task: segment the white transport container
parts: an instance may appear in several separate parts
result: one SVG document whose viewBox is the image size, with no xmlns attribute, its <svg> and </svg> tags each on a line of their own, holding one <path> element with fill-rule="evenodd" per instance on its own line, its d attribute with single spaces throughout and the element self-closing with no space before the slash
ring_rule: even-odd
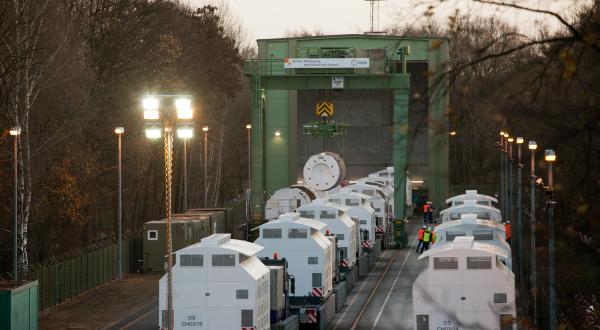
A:
<svg viewBox="0 0 600 330">
<path fill-rule="evenodd" d="M 336 204 L 343 205 L 349 208 L 346 213 L 353 219 L 358 220 L 359 226 L 361 232 L 360 241 L 369 241 L 370 243 L 374 243 L 376 238 L 375 235 L 375 211 L 368 201 L 369 196 L 359 193 L 355 193 L 346 191 L 344 192 L 340 192 L 328 195 L 328 202 Z"/>
<path fill-rule="evenodd" d="M 349 211 L 349 207 L 337 204 L 327 202 L 327 200 L 317 199 L 310 204 L 299 207 L 297 211 L 302 218 L 307 218 L 319 220 L 327 225 L 320 231 L 325 234 L 328 233 L 336 235 L 337 239 L 338 249 L 343 253 L 343 258 L 350 267 L 356 263 L 356 258 L 358 250 L 358 223 L 354 222 L 347 213 Z"/>
<path fill-rule="evenodd" d="M 265 217 L 268 221 L 277 219 L 280 215 L 294 211 L 297 207 L 311 203 L 316 197 L 312 191 L 306 187 L 298 185 L 282 188 L 274 192 L 268 200 L 265 207 Z"/>
<path fill-rule="evenodd" d="M 494 245 L 474 241 L 473 237 L 456 237 L 453 243 L 437 246 L 423 253 L 419 258 L 427 260 L 428 266 L 417 278 L 413 284 L 413 319 L 414 329 L 480 329 L 501 330 L 516 329 L 515 285 L 514 276 L 498 258 L 508 258 L 504 250 Z"/>
<path fill-rule="evenodd" d="M 500 260 L 512 271 L 512 260 L 511 247 L 506 241 L 506 235 L 504 226 L 494 221 L 477 219 L 475 214 L 461 214 L 461 219 L 447 222 L 435 227 L 434 232 L 436 237 L 436 241 L 433 247 L 451 243 L 456 237 L 463 236 L 473 236 L 475 241 L 494 245 L 504 250 L 508 257 Z"/>
<path fill-rule="evenodd" d="M 175 252 L 176 262 L 173 268 L 173 303 L 174 329 L 241 329 L 245 328 L 270 329 L 270 277 L 269 270 L 255 255 L 264 248 L 259 245 L 244 241 L 231 239 L 231 234 L 213 234 L 192 245 Z M 166 294 L 167 278 L 165 274 L 159 281 L 159 326 L 163 329 L 167 329 Z"/>
<path fill-rule="evenodd" d="M 388 219 L 394 215 L 390 212 L 391 206 L 389 203 L 389 198 L 381 188 L 371 185 L 363 183 L 355 183 L 340 189 L 340 192 L 350 192 L 361 193 L 369 196 L 369 201 L 374 209 L 376 218 L 376 230 L 382 233 L 386 231 Z"/>
<path fill-rule="evenodd" d="M 468 200 L 476 200 L 478 204 L 483 205 L 494 207 L 497 205 L 498 201 L 496 198 L 486 195 L 480 194 L 475 190 L 466 190 L 465 194 L 457 195 L 453 197 L 447 199 L 446 202 L 447 207 L 461 205 L 463 201 Z"/>
<path fill-rule="evenodd" d="M 463 200 L 461 205 L 452 206 L 441 211 L 440 214 L 440 218 L 443 223 L 450 221 L 459 220 L 462 214 L 475 214 L 478 219 L 486 220 L 490 220 L 494 221 L 498 223 L 502 223 L 502 218 L 500 210 L 494 207 L 479 204 L 476 200 Z"/>
<path fill-rule="evenodd" d="M 326 227 L 325 223 L 312 219 L 301 218 L 298 213 L 288 213 L 281 216 L 276 220 L 268 222 L 258 227 L 260 237 L 254 242 L 265 248 L 257 254 L 261 258 L 273 258 L 275 254 L 280 258 L 286 258 L 288 265 L 288 274 L 295 279 L 295 293 L 289 296 L 319 296 L 326 297 L 333 291 L 333 276 L 332 261 L 334 254 L 332 243 L 320 231 Z"/>
</svg>

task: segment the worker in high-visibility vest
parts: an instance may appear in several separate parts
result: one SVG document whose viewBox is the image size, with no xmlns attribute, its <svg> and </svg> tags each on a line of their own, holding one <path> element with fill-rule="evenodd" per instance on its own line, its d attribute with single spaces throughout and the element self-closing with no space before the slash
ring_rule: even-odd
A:
<svg viewBox="0 0 600 330">
<path fill-rule="evenodd" d="M 425 231 L 423 235 L 423 243 L 421 247 L 420 254 L 424 252 L 422 251 L 428 250 L 431 240 L 432 236 L 431 227 L 428 227 Z"/>
<path fill-rule="evenodd" d="M 508 244 L 511 244 L 511 226 L 510 221 L 506 221 L 505 224 L 506 240 Z"/>
<path fill-rule="evenodd" d="M 433 208 L 432 202 L 428 201 L 424 206 L 424 221 L 427 223 L 432 223 L 433 221 L 433 212 L 434 206 Z"/>
<path fill-rule="evenodd" d="M 423 244 L 423 236 L 426 229 L 426 227 L 424 224 L 421 229 L 418 232 L 418 245 L 416 251 L 418 254 L 420 249 Z"/>
</svg>

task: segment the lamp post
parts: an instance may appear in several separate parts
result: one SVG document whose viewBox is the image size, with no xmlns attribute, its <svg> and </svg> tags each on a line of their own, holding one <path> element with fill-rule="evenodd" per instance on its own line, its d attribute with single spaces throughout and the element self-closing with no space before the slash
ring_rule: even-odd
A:
<svg viewBox="0 0 600 330">
<path fill-rule="evenodd" d="M 14 207 L 13 234 L 13 280 L 18 283 L 18 237 L 17 239 L 18 231 L 18 139 L 21 133 L 21 128 L 18 126 L 14 126 L 16 127 L 11 128 L 9 132 L 14 138 L 13 150 L 14 162 Z"/>
<path fill-rule="evenodd" d="M 177 129 L 177 137 L 183 139 L 183 206 L 184 212 L 188 210 L 188 193 L 187 162 L 187 152 L 188 140 L 193 137 L 194 130 L 193 128 L 193 124 L 187 123 L 188 124 L 179 125 Z M 193 119 L 193 111 L 191 105 L 191 100 L 187 98 L 180 98 L 175 101 L 177 111 L 177 115 L 178 119 L 189 121 Z"/>
<path fill-rule="evenodd" d="M 531 264 L 530 275 L 532 298 L 533 320 L 534 325 L 537 325 L 537 301 L 536 272 L 536 226 L 535 211 L 536 207 L 535 196 L 535 182 L 536 178 L 535 173 L 535 152 L 537 148 L 537 143 L 534 141 L 529 141 L 528 148 L 531 152 L 531 164 L 530 175 L 531 179 L 530 188 L 530 213 L 531 235 Z"/>
<path fill-rule="evenodd" d="M 173 282 L 172 269 L 173 261 L 171 228 L 172 206 L 172 171 L 173 149 L 173 131 L 178 120 L 182 122 L 177 127 L 177 133 L 180 138 L 190 138 L 193 134 L 193 124 L 191 120 L 193 116 L 193 112 L 189 96 L 177 95 L 151 95 L 144 97 L 142 104 L 144 111 L 144 118 L 146 121 L 146 136 L 151 139 L 160 139 L 164 130 L 165 162 L 165 200 L 166 228 L 167 282 L 167 312 L 165 316 L 167 319 L 167 328 L 170 330 L 174 328 L 173 311 Z M 161 100 L 166 101 L 175 99 L 175 102 L 167 102 L 161 108 Z"/>
<path fill-rule="evenodd" d="M 248 156 L 248 187 L 246 191 L 246 240 L 249 241 L 250 221 L 250 215 L 251 181 L 251 127 L 251 123 L 246 125 L 247 134 Z"/>
<path fill-rule="evenodd" d="M 124 132 L 124 127 L 116 127 L 114 131 L 118 137 L 118 228 L 117 232 L 118 238 L 118 267 L 117 275 L 119 281 L 123 280 L 123 258 L 122 235 L 122 136 Z"/>
<path fill-rule="evenodd" d="M 500 131 L 500 139 L 499 143 L 500 149 L 500 162 L 501 166 L 500 167 L 500 184 L 499 197 L 501 208 L 503 211 L 504 205 L 504 200 L 503 202 L 504 192 L 504 157 L 503 153 L 504 147 L 504 131 Z"/>
<path fill-rule="evenodd" d="M 513 220 L 513 182 L 513 160 L 512 147 L 514 140 L 513 136 L 507 139 L 508 143 L 508 152 L 507 156 L 508 160 L 508 200 L 507 209 L 508 207 L 507 216 L 508 220 L 511 221 Z"/>
<path fill-rule="evenodd" d="M 208 132 L 209 128 L 208 126 L 204 126 L 203 125 L 202 130 L 204 133 L 204 207 L 207 208 L 208 206 L 208 177 L 207 173 L 208 165 Z"/>
<path fill-rule="evenodd" d="M 522 251 L 522 185 L 522 155 L 521 148 L 524 141 L 524 137 L 517 137 L 516 142 L 518 147 L 517 151 L 517 161 L 518 159 L 517 168 L 518 183 L 517 200 L 517 249 L 519 278 L 522 282 L 523 274 Z"/>
<path fill-rule="evenodd" d="M 555 245 L 554 222 L 554 209 L 555 203 L 553 199 L 553 164 L 556 160 L 556 155 L 554 151 L 548 148 L 545 152 L 545 160 L 548 164 L 548 200 L 547 202 L 548 212 L 549 242 L 548 240 L 549 260 L 549 329 L 556 329 L 556 303 L 555 280 L 555 275 L 554 271 L 555 267 Z"/>
</svg>

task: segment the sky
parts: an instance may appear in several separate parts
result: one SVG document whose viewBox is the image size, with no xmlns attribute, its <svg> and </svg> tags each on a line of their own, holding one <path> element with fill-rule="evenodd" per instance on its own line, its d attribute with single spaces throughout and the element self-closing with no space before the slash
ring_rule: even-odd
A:
<svg viewBox="0 0 600 330">
<path fill-rule="evenodd" d="M 196 7 L 209 3 L 225 3 L 246 31 L 248 40 L 282 37 L 291 31 L 304 30 L 318 30 L 328 34 L 362 33 L 370 30 L 370 4 L 365 0 L 187 0 L 192 6 Z M 433 5 L 434 17 L 444 20 L 456 11 L 473 15 L 495 15 L 510 23 L 519 25 L 524 33 L 534 31 L 539 24 L 547 24 L 551 30 L 561 26 L 556 19 L 551 16 L 502 7 L 475 3 L 471 0 L 386 0 L 379 3 L 379 31 L 399 22 L 416 24 L 423 19 L 429 5 Z M 571 17 L 574 9 L 592 1 L 588 0 L 512 0 L 520 5 L 549 10 L 563 14 L 567 18 Z M 377 30 L 377 19 L 375 19 L 375 30 Z"/>
</svg>

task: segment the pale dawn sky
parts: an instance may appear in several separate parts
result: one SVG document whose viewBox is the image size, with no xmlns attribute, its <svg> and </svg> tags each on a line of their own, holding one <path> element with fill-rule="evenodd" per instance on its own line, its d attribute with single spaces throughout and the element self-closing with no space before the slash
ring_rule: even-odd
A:
<svg viewBox="0 0 600 330">
<path fill-rule="evenodd" d="M 364 0 L 186 0 L 195 7 L 208 3 L 218 3 L 223 2 L 228 5 L 232 13 L 241 23 L 246 31 L 248 40 L 267 38 L 283 37 L 288 31 L 305 30 L 320 30 L 327 34 L 363 33 L 370 30 L 370 4 Z M 477 3 L 471 0 L 386 0 L 379 3 L 379 29 L 382 30 L 398 22 L 407 23 L 417 23 L 424 18 L 424 14 L 430 5 L 434 6 L 434 16 L 444 20 L 457 10 L 474 15 L 497 15 L 507 22 L 516 24 L 522 27 L 523 32 L 531 32 L 541 23 L 555 29 L 560 26 L 556 18 L 549 15 L 537 14 L 520 10 Z M 589 0 L 523 0 L 519 1 L 507 1 L 530 7 L 549 10 L 562 14 L 567 18 L 571 18 L 575 9 L 591 1 Z"/>
</svg>

